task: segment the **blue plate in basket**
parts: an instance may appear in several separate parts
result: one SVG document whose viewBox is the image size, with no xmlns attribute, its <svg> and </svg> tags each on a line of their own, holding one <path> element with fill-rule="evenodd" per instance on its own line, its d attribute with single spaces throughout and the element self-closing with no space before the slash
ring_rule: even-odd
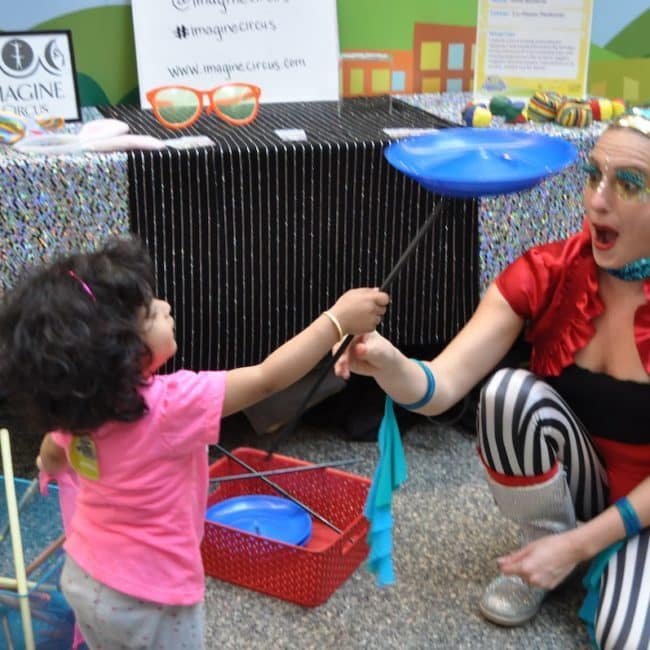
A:
<svg viewBox="0 0 650 650">
<path fill-rule="evenodd" d="M 244 495 L 227 499 L 209 507 L 206 513 L 207 520 L 278 541 L 295 545 L 304 545 L 309 540 L 312 530 L 312 521 L 310 515 L 302 508 L 288 499 L 281 497 L 266 495 Z"/>
<path fill-rule="evenodd" d="M 504 194 L 531 188 L 545 178 L 560 171 L 575 161 L 578 154 L 576 146 L 563 139 L 540 134 L 502 129 L 488 129 L 460 127 L 442 129 L 436 132 L 409 138 L 389 144 L 385 151 L 385 157 L 390 164 L 432 191 L 440 194 L 464 198 Z"/>
</svg>

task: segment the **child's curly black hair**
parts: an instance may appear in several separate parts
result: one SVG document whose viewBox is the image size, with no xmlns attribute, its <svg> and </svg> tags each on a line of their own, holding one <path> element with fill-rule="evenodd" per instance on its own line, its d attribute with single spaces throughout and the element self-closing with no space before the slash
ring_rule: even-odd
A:
<svg viewBox="0 0 650 650">
<path fill-rule="evenodd" d="M 138 323 L 138 308 L 148 310 L 153 297 L 153 276 L 150 259 L 141 244 L 135 238 L 113 239 L 94 253 L 78 253 L 59 258 L 51 264 L 28 273 L 5 297 L 0 309 L 0 391 L 11 413 L 39 433 L 57 429 L 87 434 L 109 420 L 134 421 L 147 412 L 147 406 L 138 389 L 147 382 L 142 370 L 150 362 L 151 352 L 142 340 Z"/>
</svg>

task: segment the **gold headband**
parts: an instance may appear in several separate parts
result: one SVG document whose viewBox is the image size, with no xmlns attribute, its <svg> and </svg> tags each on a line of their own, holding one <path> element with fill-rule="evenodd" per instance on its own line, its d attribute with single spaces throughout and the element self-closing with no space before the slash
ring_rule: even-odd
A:
<svg viewBox="0 0 650 650">
<path fill-rule="evenodd" d="M 638 113 L 626 113 L 614 118 L 611 124 L 611 127 L 618 128 L 628 128 L 636 131 L 647 137 L 650 137 L 650 119 Z"/>
</svg>

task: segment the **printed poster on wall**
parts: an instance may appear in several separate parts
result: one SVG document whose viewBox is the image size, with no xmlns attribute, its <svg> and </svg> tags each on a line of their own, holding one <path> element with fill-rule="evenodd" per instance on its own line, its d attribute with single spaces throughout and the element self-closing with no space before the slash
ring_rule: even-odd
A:
<svg viewBox="0 0 650 650">
<path fill-rule="evenodd" d="M 512 98 L 529 99 L 537 90 L 554 91 L 562 95 L 580 99 L 586 96 L 588 63 L 593 0 L 478 0 L 476 59 L 474 82 L 474 94 L 478 100 L 498 95 L 506 95 Z"/>
<path fill-rule="evenodd" d="M 150 108 L 146 98 L 147 91 L 160 86 L 183 85 L 206 91 L 229 82 L 245 82 L 261 87 L 261 103 L 277 102 L 337 100 L 339 96 L 339 51 L 336 0 L 132 0 L 132 7 L 141 107 Z"/>
</svg>

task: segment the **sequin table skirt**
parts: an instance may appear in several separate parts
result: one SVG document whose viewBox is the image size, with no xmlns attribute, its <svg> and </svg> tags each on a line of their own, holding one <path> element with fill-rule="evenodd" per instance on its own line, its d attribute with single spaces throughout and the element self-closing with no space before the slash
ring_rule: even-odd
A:
<svg viewBox="0 0 650 650">
<path fill-rule="evenodd" d="M 76 250 L 88 251 L 94 249 L 108 237 L 129 232 L 128 177 L 127 155 L 123 153 L 34 156 L 13 152 L 9 146 L 0 150 L 0 283 L 0 296 L 13 285 L 23 270 L 47 260 L 61 252 Z"/>
</svg>

